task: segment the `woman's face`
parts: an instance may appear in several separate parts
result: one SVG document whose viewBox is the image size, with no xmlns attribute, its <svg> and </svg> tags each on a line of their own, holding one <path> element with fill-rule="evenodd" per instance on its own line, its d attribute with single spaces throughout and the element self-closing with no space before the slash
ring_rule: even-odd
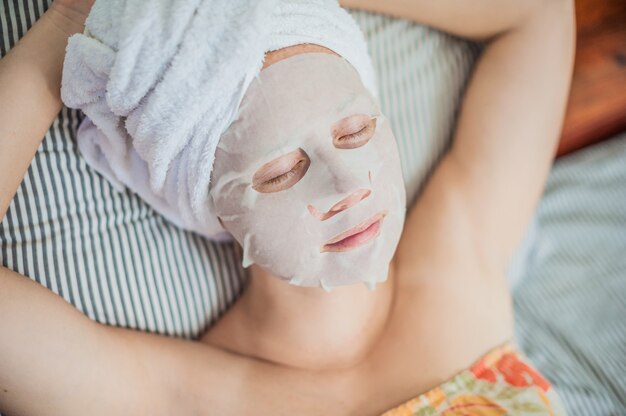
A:
<svg viewBox="0 0 626 416">
<path fill-rule="evenodd" d="M 221 139 L 216 152 L 210 192 L 216 211 L 224 226 L 243 247 L 244 267 L 254 262 L 274 275 L 299 285 L 331 287 L 360 282 L 373 283 L 385 280 L 388 266 L 400 238 L 405 214 L 405 194 L 396 142 L 389 125 L 374 99 L 361 83 L 358 73 L 342 57 L 321 53 L 306 53 L 285 59 L 268 67 L 251 83 L 240 106 L 238 116 Z"/>
</svg>

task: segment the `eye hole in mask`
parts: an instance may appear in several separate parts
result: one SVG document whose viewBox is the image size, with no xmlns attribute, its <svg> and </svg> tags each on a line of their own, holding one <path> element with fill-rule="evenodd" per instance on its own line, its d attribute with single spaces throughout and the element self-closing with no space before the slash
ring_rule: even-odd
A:
<svg viewBox="0 0 626 416">
<path fill-rule="evenodd" d="M 306 173 L 310 165 L 310 160 L 307 154 L 302 149 L 298 149 L 279 158 L 265 164 L 254 174 L 252 181 L 252 188 L 258 192 L 265 193 L 270 193 L 277 192 L 288 189 L 297 183 Z"/>
<path fill-rule="evenodd" d="M 310 165 L 310 160 L 305 151 L 300 148 L 279 158 L 265 164 L 253 175 L 252 188 L 258 192 L 263 193 L 279 192 L 290 188 L 298 182 L 306 173 Z M 376 129 L 376 118 L 365 114 L 356 114 L 342 119 L 335 124 L 331 130 L 333 145 L 339 149 L 354 149 L 364 146 L 372 137 Z"/>
<path fill-rule="evenodd" d="M 364 114 L 357 114 L 340 120 L 331 130 L 334 146 L 339 149 L 352 149 L 360 147 L 369 142 L 376 129 L 376 119 Z"/>
</svg>

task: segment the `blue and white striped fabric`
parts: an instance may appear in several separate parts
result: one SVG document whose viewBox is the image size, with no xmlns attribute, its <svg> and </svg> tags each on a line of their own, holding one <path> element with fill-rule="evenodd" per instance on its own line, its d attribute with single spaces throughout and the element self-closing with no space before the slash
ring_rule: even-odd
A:
<svg viewBox="0 0 626 416">
<path fill-rule="evenodd" d="M 241 292 L 245 277 L 232 244 L 211 242 L 173 227 L 130 192 L 119 193 L 87 166 L 77 153 L 75 131 L 82 117 L 81 113 L 64 108 L 47 134 L 0 228 L 0 263 L 39 282 L 61 296 L 97 322 L 188 338 L 196 337 L 231 305 Z M 379 79 L 381 107 L 389 118 L 398 140 L 408 200 L 412 203 L 428 175 L 449 144 L 460 99 L 480 47 L 437 31 L 401 20 L 355 11 L 354 16 L 365 32 Z M 617 365 L 611 372 L 597 377 L 597 365 L 626 357 L 622 349 L 611 349 L 608 334 L 599 362 L 589 340 L 578 354 L 562 353 L 574 336 L 566 325 L 555 335 L 549 330 L 571 318 L 574 311 L 557 315 L 546 307 L 559 302 L 542 293 L 560 293 L 558 285 L 550 287 L 544 279 L 559 273 L 556 268 L 543 276 L 529 267 L 515 269 L 521 277 L 533 271 L 533 278 L 523 278 L 515 289 L 521 344 L 558 388 L 563 390 L 571 414 L 588 415 L 622 414 L 626 386 L 618 381 Z M 41 15 L 51 0 L 0 0 L 0 51 L 3 56 Z M 562 309 L 585 307 L 585 298 L 596 296 L 591 287 L 585 285 Z M 626 329 L 616 327 L 612 337 L 626 346 Z M 605 309 L 607 323 L 618 320 L 617 310 Z M 598 278 L 606 275 L 596 270 Z M 621 270 L 623 290 L 624 266 Z M 547 358 L 540 353 L 553 353 Z"/>
</svg>

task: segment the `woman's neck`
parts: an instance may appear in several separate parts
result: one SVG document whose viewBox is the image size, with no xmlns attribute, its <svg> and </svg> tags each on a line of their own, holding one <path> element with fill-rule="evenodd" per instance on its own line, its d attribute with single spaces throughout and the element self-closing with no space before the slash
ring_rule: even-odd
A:
<svg viewBox="0 0 626 416">
<path fill-rule="evenodd" d="M 248 284 L 242 296 L 228 313 L 216 325 L 213 336 L 204 339 L 223 348 L 233 349 L 237 352 L 290 366 L 321 370 L 346 368 L 354 365 L 365 357 L 384 329 L 392 305 L 394 290 L 394 269 L 391 263 L 387 280 L 377 285 L 375 290 L 371 291 L 364 285 L 338 286 L 328 293 L 321 289 L 295 286 L 272 275 L 256 265 L 250 266 Z"/>
</svg>

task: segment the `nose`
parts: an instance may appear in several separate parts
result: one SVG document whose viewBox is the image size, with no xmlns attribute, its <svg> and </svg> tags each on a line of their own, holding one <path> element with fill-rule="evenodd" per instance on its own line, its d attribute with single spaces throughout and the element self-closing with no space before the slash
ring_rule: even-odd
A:
<svg viewBox="0 0 626 416">
<path fill-rule="evenodd" d="M 324 221 L 356 204 L 370 195 L 371 191 L 368 189 L 359 189 L 335 204 L 331 207 L 329 211 L 325 212 L 321 212 L 312 205 L 310 203 L 307 207 L 310 213 L 316 218 L 321 221 Z"/>
</svg>

